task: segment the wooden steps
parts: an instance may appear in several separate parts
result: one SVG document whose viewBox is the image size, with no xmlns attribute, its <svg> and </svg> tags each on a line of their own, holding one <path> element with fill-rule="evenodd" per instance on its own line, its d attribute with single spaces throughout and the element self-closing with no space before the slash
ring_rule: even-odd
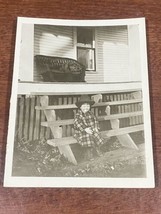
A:
<svg viewBox="0 0 161 214">
<path fill-rule="evenodd" d="M 134 99 L 123 100 L 104 102 L 99 102 L 94 104 L 91 108 L 105 107 L 105 111 L 106 115 L 100 116 L 97 115 L 98 121 L 104 121 L 109 120 L 111 125 L 111 130 L 100 131 L 103 138 L 109 138 L 113 136 L 116 136 L 123 147 L 129 148 L 136 151 L 140 149 L 138 147 L 131 137 L 130 134 L 131 133 L 142 131 L 144 130 L 144 124 L 137 124 L 121 128 L 120 125 L 120 119 L 127 118 L 132 118 L 140 116 L 143 116 L 143 111 L 138 110 L 134 110 L 130 112 L 124 112 L 115 114 L 111 114 L 111 106 L 135 104 L 138 103 L 142 103 L 142 98 L 139 96 Z M 49 100 L 48 96 L 42 96 L 40 100 L 41 106 L 36 106 L 36 110 L 40 110 L 44 111 L 47 121 L 42 122 L 41 125 L 46 127 L 50 127 L 51 131 L 53 135 L 53 139 L 47 140 L 47 143 L 52 146 L 57 146 L 61 154 L 62 154 L 71 162 L 76 165 L 77 163 L 76 159 L 70 147 L 70 143 L 71 144 L 77 143 L 76 139 L 72 136 L 67 137 L 63 137 L 63 126 L 73 125 L 74 119 L 58 120 L 56 118 L 56 110 L 72 109 L 76 113 L 76 105 L 74 104 L 53 105 L 49 105 Z M 96 95 L 97 100 L 100 95 Z"/>
<path fill-rule="evenodd" d="M 143 115 L 143 111 L 139 111 L 135 112 L 131 112 L 118 114 L 100 116 L 97 117 L 98 121 L 110 120 L 117 119 L 132 117 L 140 116 Z M 55 126 L 70 125 L 72 125 L 74 121 L 74 119 L 68 119 L 66 120 L 61 120 L 53 121 L 41 122 L 41 125 L 46 127 Z"/>
</svg>

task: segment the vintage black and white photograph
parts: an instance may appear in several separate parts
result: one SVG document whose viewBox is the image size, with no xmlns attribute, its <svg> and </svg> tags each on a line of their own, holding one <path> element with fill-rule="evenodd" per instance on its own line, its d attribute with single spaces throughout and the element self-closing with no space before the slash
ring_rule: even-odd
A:
<svg viewBox="0 0 161 214">
<path fill-rule="evenodd" d="M 62 20 L 19 17 L 17 21 L 17 30 L 11 99 L 10 112 L 8 131 L 4 186 L 23 187 L 84 187 L 121 188 L 150 188 L 154 187 L 154 177 L 150 109 L 148 75 L 147 44 L 146 39 L 146 27 L 144 18 L 105 20 Z"/>
<path fill-rule="evenodd" d="M 129 25 L 99 26 L 64 26 L 56 25 L 34 24 L 23 23 L 22 28 L 20 49 L 19 76 L 19 82 L 79 82 L 90 83 L 121 82 L 136 82 L 141 80 L 141 68 L 139 28 L 137 24 Z"/>
</svg>

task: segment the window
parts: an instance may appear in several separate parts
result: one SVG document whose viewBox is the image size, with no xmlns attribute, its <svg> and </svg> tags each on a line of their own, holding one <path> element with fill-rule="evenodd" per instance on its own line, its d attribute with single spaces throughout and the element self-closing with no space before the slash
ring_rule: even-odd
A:
<svg viewBox="0 0 161 214">
<path fill-rule="evenodd" d="M 79 62 L 85 66 L 87 71 L 94 71 L 96 70 L 95 61 L 95 42 L 94 33 L 94 29 L 90 28 L 81 27 L 77 28 L 77 58 L 78 62 Z"/>
</svg>

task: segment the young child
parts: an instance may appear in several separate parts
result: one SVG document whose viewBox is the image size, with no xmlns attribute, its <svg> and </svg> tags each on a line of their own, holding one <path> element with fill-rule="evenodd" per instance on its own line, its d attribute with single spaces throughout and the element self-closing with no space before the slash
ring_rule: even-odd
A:
<svg viewBox="0 0 161 214">
<path fill-rule="evenodd" d="M 79 101 L 75 103 L 76 105 L 79 109 L 74 119 L 74 129 L 75 133 L 74 136 L 79 144 L 83 147 L 86 148 L 86 153 L 87 159 L 93 159 L 94 153 L 95 152 L 99 157 L 101 154 L 101 152 L 99 148 L 103 143 L 103 140 L 100 135 L 99 130 L 99 125 L 97 120 L 93 113 L 90 110 L 91 106 L 95 103 L 93 100 L 92 101 L 88 95 L 82 95 Z"/>
</svg>

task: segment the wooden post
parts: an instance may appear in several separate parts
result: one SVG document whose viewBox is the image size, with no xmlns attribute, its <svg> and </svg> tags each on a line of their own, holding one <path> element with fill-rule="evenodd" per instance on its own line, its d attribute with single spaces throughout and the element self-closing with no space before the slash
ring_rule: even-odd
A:
<svg viewBox="0 0 161 214">
<path fill-rule="evenodd" d="M 102 101 L 102 94 L 99 94 L 91 96 L 91 100 L 92 98 L 95 102 L 96 103 L 100 103 L 98 102 Z"/>
<path fill-rule="evenodd" d="M 56 117 L 55 110 L 45 110 L 45 107 L 47 107 L 49 102 L 49 100 L 48 96 L 43 96 L 40 98 L 40 102 L 42 106 L 43 108 L 44 106 L 44 111 L 47 121 L 56 121 Z M 62 154 L 71 162 L 76 165 L 77 163 L 77 162 L 72 151 L 70 147 L 70 145 L 65 145 L 59 146 L 58 144 L 58 148 L 61 154 Z M 55 139 L 56 138 L 62 138 L 62 127 L 49 125 L 50 128 Z"/>
<path fill-rule="evenodd" d="M 121 135 L 118 135 L 117 137 L 122 146 L 131 148 L 135 149 L 139 149 L 138 148 L 132 139 L 129 134 L 125 134 Z M 112 119 L 111 121 L 110 119 L 111 126 L 113 130 L 119 130 L 119 119 Z M 107 115 L 110 115 L 110 106 L 107 106 L 106 109 L 106 111 L 105 111 Z"/>
</svg>

